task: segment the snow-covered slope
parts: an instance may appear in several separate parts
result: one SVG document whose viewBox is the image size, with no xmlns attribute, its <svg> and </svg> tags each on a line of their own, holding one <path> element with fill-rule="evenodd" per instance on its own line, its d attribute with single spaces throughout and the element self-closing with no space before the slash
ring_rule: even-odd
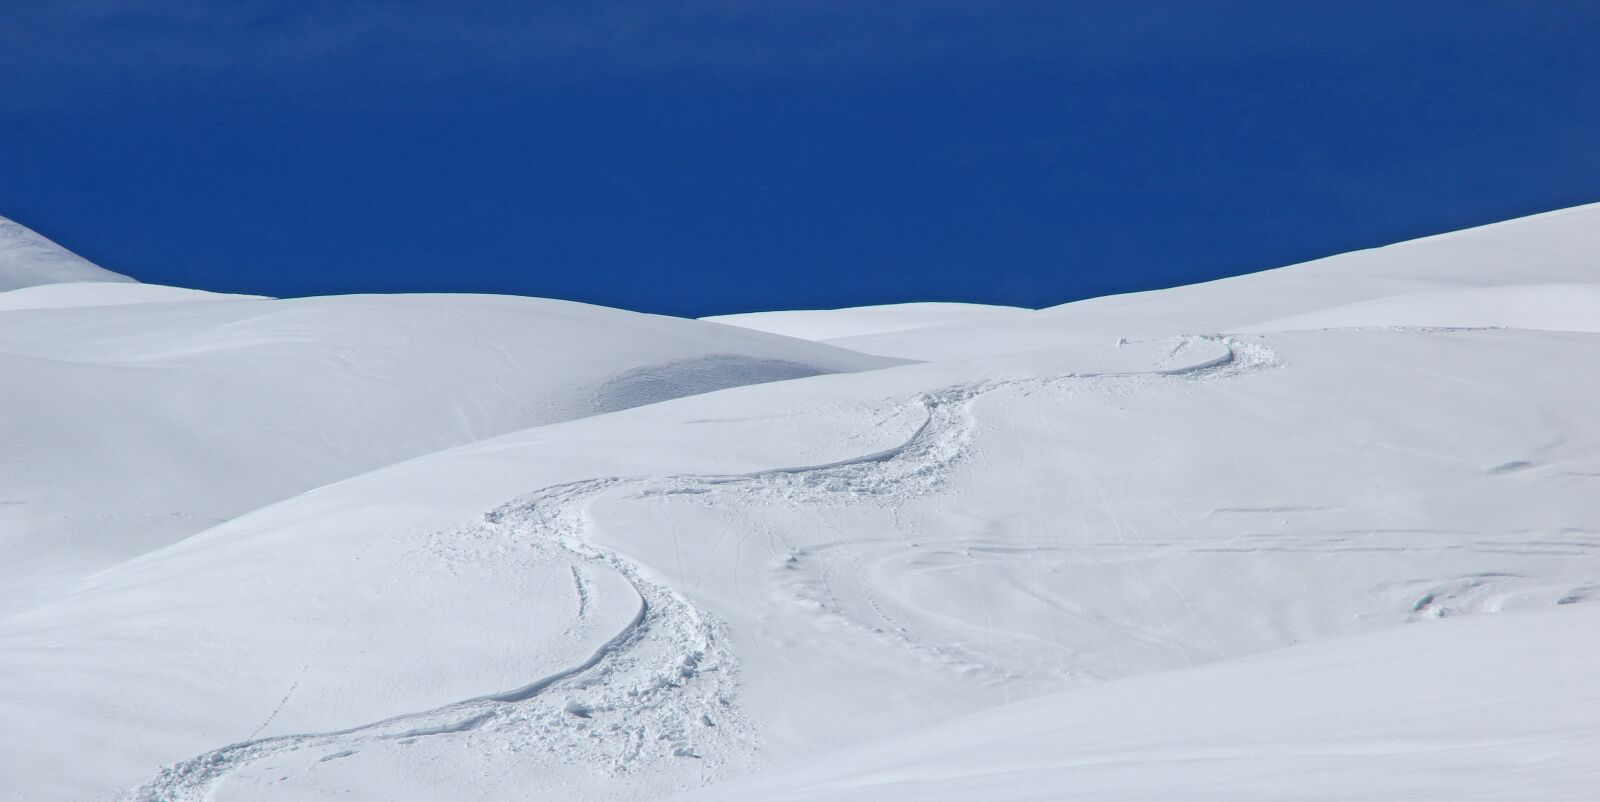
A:
<svg viewBox="0 0 1600 802">
<path fill-rule="evenodd" d="M 1600 204 L 1591 204 L 1492 225 L 1340 255 L 1290 267 L 1165 290 L 1104 297 L 1066 304 L 1014 319 L 953 324 L 911 331 L 838 338 L 832 344 L 863 351 L 919 359 L 960 358 L 1103 341 L 1106 336 L 1138 339 L 1187 333 L 1262 330 L 1257 324 L 1363 302 L 1379 302 L 1384 314 L 1364 317 L 1359 325 L 1409 325 L 1438 316 L 1421 314 L 1430 302 L 1413 311 L 1406 305 L 1445 291 L 1490 288 L 1476 297 L 1478 309 L 1501 288 L 1537 285 L 1594 285 L 1600 275 Z M 1487 325 L 1540 328 L 1551 314 L 1567 315 L 1568 301 L 1558 300 L 1551 308 L 1521 306 L 1532 318 L 1513 317 L 1504 309 L 1485 319 L 1457 313 L 1438 318 Z"/>
<path fill-rule="evenodd" d="M 7 715 L 50 724 L 15 746 L 30 772 L 9 785 L 49 778 L 78 799 L 147 781 L 145 798 L 302 798 L 315 791 L 370 799 L 485 792 L 490 798 L 652 796 L 717 776 L 1095 681 L 1173 670 L 1335 636 L 1506 609 L 1547 608 L 1590 598 L 1600 577 L 1600 512 L 1593 501 L 1599 389 L 1546 366 L 1581 366 L 1597 345 L 1593 334 L 1316 332 L 1229 342 L 1199 340 L 1059 351 L 974 365 L 928 365 L 741 388 L 528 431 L 405 464 L 281 503 L 104 574 L 77 596 L 10 618 L 0 640 L 12 676 L 0 693 Z"/>
<path fill-rule="evenodd" d="M 811 340 L 824 341 L 849 337 L 907 331 L 935 326 L 976 321 L 992 321 L 1005 317 L 1020 317 L 1032 311 L 1016 307 L 955 303 L 922 302 L 826 310 L 806 310 L 748 313 L 707 317 L 702 320 L 727 324 Z"/>
<path fill-rule="evenodd" d="M 0 310 L 0 372 L 8 379 L 0 400 L 0 538 L 0 610 L 15 608 L 41 592 L 273 501 L 406 458 L 517 429 L 745 383 L 880 366 L 890 362 L 812 343 L 721 326 L 570 303 L 494 296 L 362 296 L 285 300 L 208 296 L 139 303 L 84 283 L 0 293 L 0 308 L 10 295 L 71 289 L 70 301 L 122 299 L 120 305 Z"/>
<path fill-rule="evenodd" d="M 0 292 L 0 312 L 33 309 L 49 309 L 92 306 L 113 306 L 142 303 L 166 303 L 183 301 L 261 299 L 261 296 L 216 293 L 168 286 L 119 281 L 91 282 L 76 281 L 65 283 L 42 284 Z"/>
<path fill-rule="evenodd" d="M 72 592 L 0 618 L 0 720 L 30 722 L 0 731 L 0 786 L 19 799 L 393 799 L 950 798 L 1585 797 L 1597 785 L 1589 754 L 1600 740 L 1593 605 L 1600 590 L 1600 334 L 1550 325 L 1571 313 L 1508 314 L 1558 282 L 1575 299 L 1599 284 L 1581 225 L 1600 207 L 1584 208 L 1211 285 L 880 336 L 972 356 L 893 366 L 827 350 L 836 368 L 879 368 L 742 386 L 652 403 L 683 376 L 724 369 L 721 358 L 657 355 L 668 328 L 632 335 L 649 317 L 579 306 L 585 352 L 568 357 L 547 339 L 500 357 L 475 356 L 466 321 L 555 317 L 573 304 L 477 298 L 216 301 L 0 313 L 0 342 L 24 360 L 71 366 L 244 365 L 303 385 L 285 413 L 255 415 L 334 440 L 437 380 L 478 383 L 451 403 L 481 402 L 485 359 L 507 376 L 550 371 L 589 389 L 540 402 L 575 415 L 397 463 L 266 506 L 96 574 Z M 220 412 L 191 405 L 160 425 L 136 421 L 135 452 L 205 431 Z M 391 372 L 364 352 L 299 342 L 308 330 L 314 343 L 408 342 L 422 374 Z M 701 337 L 761 337 L 766 349 L 826 348 L 710 323 L 667 321 Z M 1458 289 L 1508 287 L 1518 303 L 1437 300 L 1448 275 Z M 1324 309 L 1331 324 L 1213 335 Z M 76 418 L 92 383 L 39 390 Z M 461 424 L 411 410 L 420 437 Z M 82 455 L 116 433 L 94 432 L 62 451 Z M 1449 328 L 1418 322 L 1417 309 L 1448 310 Z M 246 441 L 237 454 L 271 453 L 268 443 Z M 372 373 L 406 384 L 398 400 Z"/>
<path fill-rule="evenodd" d="M 4 217 L 0 217 L 0 292 L 39 285 L 72 282 L 133 282 L 131 278 L 98 267 L 30 229 Z"/>
<path fill-rule="evenodd" d="M 1313 311 L 1243 327 L 1239 331 L 1279 331 L 1305 329 L 1381 327 L 1415 327 L 1460 328 L 1483 327 L 1600 332 L 1600 282 L 1583 284 L 1507 285 L 1388 296 Z M 1600 263 L 1593 270 L 1600 275 Z"/>
<path fill-rule="evenodd" d="M 1593 687 L 1600 672 L 1600 638 L 1573 636 L 1600 630 L 1600 610 L 1589 604 L 1552 610 L 1454 619 L 1425 627 L 1394 628 L 1191 669 L 1114 682 L 986 711 L 876 744 L 826 754 L 808 765 L 683 798 L 711 802 L 757 799 L 828 802 L 1016 800 L 1204 800 L 1499 799 L 1592 800 L 1600 786 L 1600 701 Z"/>
</svg>

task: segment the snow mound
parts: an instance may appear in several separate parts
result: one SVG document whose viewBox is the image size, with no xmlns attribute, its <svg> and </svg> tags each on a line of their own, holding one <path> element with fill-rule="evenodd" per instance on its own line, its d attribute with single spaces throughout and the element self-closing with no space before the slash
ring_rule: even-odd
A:
<svg viewBox="0 0 1600 802">
<path fill-rule="evenodd" d="M 903 332 L 844 337 L 829 342 L 858 351 L 925 360 L 974 357 L 1075 344 L 1097 344 L 1114 338 L 1146 339 L 1186 333 L 1238 331 L 1263 323 L 1381 298 L 1479 288 L 1501 288 L 1522 285 L 1600 285 L 1600 204 L 1591 204 L 1462 231 L 1334 256 L 1293 266 L 1172 289 L 1097 298 L 1049 308 L 1027 316 L 951 324 Z M 1470 325 L 1495 325 L 1482 318 Z"/>
<path fill-rule="evenodd" d="M 7 218 L 0 217 L 0 292 L 46 284 L 73 282 L 134 282 L 131 278 L 100 268 L 32 230 Z"/>
<path fill-rule="evenodd" d="M 217 293 L 168 286 L 127 282 L 94 282 L 75 281 L 66 283 L 44 284 L 20 288 L 0 293 L 0 312 L 33 309 L 53 309 L 73 307 L 110 306 L 146 303 L 165 303 L 210 300 L 262 299 L 262 296 Z"/>
<path fill-rule="evenodd" d="M 706 317 L 702 320 L 770 332 L 803 339 L 823 341 L 847 337 L 906 331 L 961 322 L 984 321 L 1020 316 L 1034 311 L 1017 307 L 959 303 L 921 302 L 824 310 L 808 310 L 750 313 Z"/>
<path fill-rule="evenodd" d="M 8 390 L 0 395 L 0 436 L 7 458 L 0 461 L 0 508 L 0 609 L 23 603 L 30 594 L 181 538 L 256 507 L 396 461 L 505 432 L 757 381 L 880 367 L 894 362 L 803 341 L 710 324 L 561 302 L 493 296 L 360 296 L 256 301 L 228 296 L 185 296 L 185 302 L 11 310 L 0 314 L 0 366 Z M 139 293 L 170 299 L 167 288 L 139 287 Z M 81 299 L 86 285 L 63 285 L 63 290 Z M 102 302 L 119 293 L 90 293 Z"/>
</svg>

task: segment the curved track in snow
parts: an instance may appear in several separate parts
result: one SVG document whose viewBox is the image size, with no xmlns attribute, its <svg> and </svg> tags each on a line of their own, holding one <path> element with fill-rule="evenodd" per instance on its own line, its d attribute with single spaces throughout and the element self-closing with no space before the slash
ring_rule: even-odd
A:
<svg viewBox="0 0 1600 802">
<path fill-rule="evenodd" d="M 831 463 L 726 475 L 689 475 L 660 478 L 597 478 L 545 488 L 488 513 L 480 526 L 452 535 L 455 539 L 532 541 L 535 559 L 569 562 L 579 596 L 579 619 L 588 611 L 584 574 L 601 570 L 622 576 L 637 596 L 637 610 L 630 622 L 582 661 L 518 687 L 341 730 L 252 738 L 167 766 L 156 777 L 124 794 L 124 799 L 140 802 L 196 802 L 213 798 L 225 780 L 266 760 L 305 766 L 348 758 L 365 750 L 426 739 L 490 737 L 503 748 L 543 747 L 554 760 L 594 762 L 616 773 L 636 773 L 667 761 L 700 760 L 702 781 L 713 778 L 718 769 L 747 758 L 754 733 L 736 708 L 737 666 L 721 624 L 672 588 L 650 580 L 624 556 L 591 543 L 585 536 L 587 505 L 604 494 L 625 490 L 637 497 L 683 494 L 735 494 L 746 500 L 779 499 L 798 501 L 843 497 L 892 502 L 937 490 L 953 465 L 967 452 L 973 430 L 971 401 L 993 390 L 1009 387 L 1047 387 L 1064 382 L 1106 380 L 1212 380 L 1248 374 L 1277 364 L 1269 347 L 1232 338 L 1178 337 L 1164 359 L 1172 368 L 1133 372 L 1086 373 L 955 386 L 917 396 L 925 420 L 905 442 L 889 449 Z M 1189 361 L 1182 359 L 1189 348 L 1210 345 L 1219 353 Z"/>
</svg>

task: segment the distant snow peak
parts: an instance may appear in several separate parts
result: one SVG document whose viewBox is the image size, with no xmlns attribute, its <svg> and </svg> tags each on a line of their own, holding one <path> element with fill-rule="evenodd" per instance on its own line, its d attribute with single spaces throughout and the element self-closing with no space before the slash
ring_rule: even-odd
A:
<svg viewBox="0 0 1600 802">
<path fill-rule="evenodd" d="M 75 282 L 136 282 L 132 278 L 103 269 L 86 260 L 29 228 L 7 218 L 0 217 L 0 292 L 39 285 Z"/>
</svg>

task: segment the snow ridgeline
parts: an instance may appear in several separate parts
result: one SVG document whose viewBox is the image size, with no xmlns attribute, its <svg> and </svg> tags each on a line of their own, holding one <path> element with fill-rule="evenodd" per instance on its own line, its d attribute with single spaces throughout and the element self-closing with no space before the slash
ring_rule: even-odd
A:
<svg viewBox="0 0 1600 802">
<path fill-rule="evenodd" d="M 699 760 L 701 785 L 750 760 L 757 732 L 737 708 L 738 666 L 722 624 L 667 585 L 652 580 L 623 555 L 590 542 L 585 536 L 587 507 L 602 495 L 621 494 L 621 498 L 684 495 L 710 505 L 758 501 L 803 504 L 833 499 L 893 505 L 939 490 L 953 465 L 967 455 L 973 428 L 972 401 L 996 389 L 1046 387 L 1072 382 L 1214 381 L 1245 376 L 1278 365 L 1275 353 L 1264 344 L 1217 336 L 1174 337 L 1159 369 L 1142 372 L 1083 373 L 958 385 L 916 397 L 924 421 L 906 441 L 892 448 L 826 464 L 772 469 L 740 474 L 597 478 L 547 487 L 485 514 L 481 525 L 434 539 L 430 545 L 443 560 L 506 559 L 508 541 L 527 548 L 519 559 L 568 563 L 579 610 L 574 628 L 593 626 L 587 615 L 591 577 L 604 573 L 620 576 L 638 597 L 633 619 L 583 661 L 519 687 L 342 730 L 247 739 L 163 768 L 156 777 L 122 795 L 127 802 L 202 802 L 229 777 L 275 758 L 274 773 L 353 757 L 365 749 L 403 748 L 419 739 L 456 738 L 471 742 L 466 748 L 528 751 L 528 758 L 603 766 L 614 776 L 655 772 L 672 761 Z M 874 622 L 855 620 L 850 624 L 877 631 Z"/>
<path fill-rule="evenodd" d="M 7 218 L 0 216 L 0 292 L 43 285 L 71 282 L 102 282 L 135 283 L 135 279 L 99 267 L 31 229 Z"/>
<path fill-rule="evenodd" d="M 345 296 L 280 300 L 239 298 L 128 283 L 49 284 L 0 294 L 0 451 L 0 498 L 0 523 L 0 616 L 39 606 L 90 575 L 288 497 L 418 456 L 524 429 L 741 385 L 900 364 L 822 345 L 724 326 L 552 300 L 480 295 Z"/>
</svg>

